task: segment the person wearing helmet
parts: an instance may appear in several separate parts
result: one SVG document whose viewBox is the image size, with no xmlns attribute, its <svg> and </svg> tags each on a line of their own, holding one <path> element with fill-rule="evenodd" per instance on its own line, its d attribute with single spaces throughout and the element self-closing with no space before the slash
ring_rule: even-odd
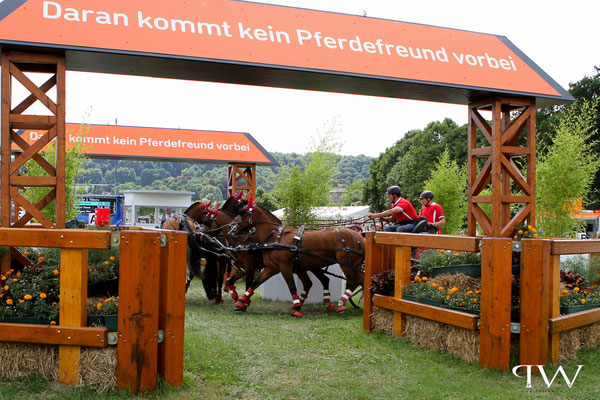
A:
<svg viewBox="0 0 600 400">
<path fill-rule="evenodd" d="M 415 224 L 419 222 L 419 218 L 412 204 L 407 200 L 401 197 L 401 192 L 399 186 L 390 186 L 387 190 L 387 196 L 391 203 L 390 209 L 379 213 L 371 214 L 367 217 L 371 219 L 379 218 L 395 222 L 395 225 L 383 227 L 385 232 L 411 232 Z"/>
<path fill-rule="evenodd" d="M 423 206 L 419 214 L 421 216 L 425 216 L 428 222 L 428 233 L 431 227 L 431 233 L 441 233 L 440 227 L 446 223 L 443 210 L 441 206 L 433 201 L 434 195 L 432 191 L 425 191 L 420 194 L 420 199 Z"/>
</svg>

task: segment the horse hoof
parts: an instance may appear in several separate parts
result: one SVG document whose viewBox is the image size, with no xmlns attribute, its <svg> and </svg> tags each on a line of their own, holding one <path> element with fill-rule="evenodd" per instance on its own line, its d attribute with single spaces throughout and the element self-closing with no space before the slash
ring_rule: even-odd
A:
<svg viewBox="0 0 600 400">
<path fill-rule="evenodd" d="M 235 307 L 236 311 L 246 311 L 246 309 L 248 305 L 240 301 L 238 301 L 235 303 Z"/>
<path fill-rule="evenodd" d="M 237 312 L 245 312 L 248 310 L 244 307 L 241 307 L 235 306 L 234 311 Z"/>
<path fill-rule="evenodd" d="M 347 309 L 346 307 L 342 305 L 343 306 L 338 306 L 336 310 L 337 313 L 339 314 L 343 313 L 348 310 Z"/>
<path fill-rule="evenodd" d="M 327 311 L 330 312 L 334 310 L 335 308 L 335 304 L 331 303 L 329 303 L 329 305 L 327 307 Z"/>
<path fill-rule="evenodd" d="M 293 318 L 294 317 L 302 318 L 303 316 L 303 314 L 299 311 L 293 311 L 292 314 Z"/>
<path fill-rule="evenodd" d="M 216 305 L 225 303 L 224 302 L 224 300 L 222 298 L 218 298 L 214 300 L 214 304 Z"/>
</svg>

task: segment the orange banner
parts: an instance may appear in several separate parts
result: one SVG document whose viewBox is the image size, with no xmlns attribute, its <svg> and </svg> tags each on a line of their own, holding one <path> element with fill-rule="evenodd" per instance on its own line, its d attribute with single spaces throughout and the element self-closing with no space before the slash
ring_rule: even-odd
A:
<svg viewBox="0 0 600 400">
<path fill-rule="evenodd" d="M 558 98 L 569 95 L 504 37 L 409 23 L 230 0 L 206 0 L 202 1 L 92 0 L 81 1 L 5 0 L 0 3 L 0 42 L 40 44 L 46 46 L 126 54 L 140 54 L 164 57 L 240 63 L 286 69 L 323 71 L 354 76 L 381 77 L 388 79 L 464 88 L 471 88 Z"/>
<path fill-rule="evenodd" d="M 79 124 L 66 124 L 66 138 L 67 148 L 71 148 L 78 143 L 83 143 L 83 152 L 91 157 L 102 157 L 118 159 L 143 159 L 203 162 L 236 162 L 258 164 L 277 164 L 273 157 L 257 143 L 252 136 L 246 133 L 171 129 L 98 125 L 88 125 L 89 129 L 83 136 L 79 134 L 80 128 Z M 30 130 L 19 133 L 25 140 L 31 143 L 42 137 L 45 132 Z M 13 143 L 13 150 L 19 149 Z"/>
</svg>

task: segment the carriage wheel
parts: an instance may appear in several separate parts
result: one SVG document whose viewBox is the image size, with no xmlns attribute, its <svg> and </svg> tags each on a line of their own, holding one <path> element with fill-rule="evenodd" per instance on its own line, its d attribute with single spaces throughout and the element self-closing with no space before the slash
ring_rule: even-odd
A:
<svg viewBox="0 0 600 400">
<path fill-rule="evenodd" d="M 363 298 L 364 294 L 362 286 L 354 291 L 352 295 L 349 299 L 350 305 L 351 303 L 354 308 L 362 308 L 363 302 Z"/>
</svg>

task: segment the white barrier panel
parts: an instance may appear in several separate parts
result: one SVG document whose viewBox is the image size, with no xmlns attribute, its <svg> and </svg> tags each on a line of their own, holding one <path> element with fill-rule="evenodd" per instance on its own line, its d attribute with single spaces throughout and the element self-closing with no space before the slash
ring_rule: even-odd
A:
<svg viewBox="0 0 600 400">
<path fill-rule="evenodd" d="M 260 294 L 262 298 L 271 300 L 284 301 L 293 301 L 287 285 L 280 273 L 271 278 L 260 286 Z M 304 304 L 323 303 L 323 287 L 320 282 L 310 271 L 308 274 L 313 284 L 308 297 Z M 330 282 L 331 302 L 336 304 L 345 289 L 345 280 L 329 275 Z M 328 271 L 339 276 L 344 276 L 338 263 L 328 267 Z M 298 277 L 294 275 L 298 294 L 303 290 L 303 286 Z"/>
</svg>

